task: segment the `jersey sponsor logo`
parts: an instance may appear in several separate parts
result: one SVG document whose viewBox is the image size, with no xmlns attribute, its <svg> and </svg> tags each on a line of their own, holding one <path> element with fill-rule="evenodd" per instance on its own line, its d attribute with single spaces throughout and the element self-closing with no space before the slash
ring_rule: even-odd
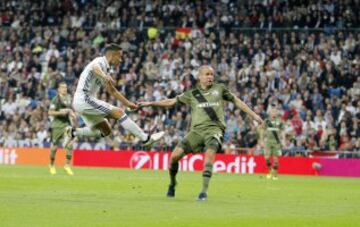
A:
<svg viewBox="0 0 360 227">
<path fill-rule="evenodd" d="M 270 131 L 278 131 L 281 129 L 273 127 L 268 127 L 267 130 Z"/>
<path fill-rule="evenodd" d="M 218 96 L 219 94 L 220 93 L 216 90 L 212 90 L 214 91 L 211 91 L 203 93 L 203 95 L 208 96 L 206 95 Z M 198 96 L 197 94 L 196 96 Z"/>
<path fill-rule="evenodd" d="M 218 102 L 208 102 L 204 103 L 200 103 L 196 106 L 200 108 L 211 107 L 216 106 L 220 106 L 220 103 Z"/>
</svg>

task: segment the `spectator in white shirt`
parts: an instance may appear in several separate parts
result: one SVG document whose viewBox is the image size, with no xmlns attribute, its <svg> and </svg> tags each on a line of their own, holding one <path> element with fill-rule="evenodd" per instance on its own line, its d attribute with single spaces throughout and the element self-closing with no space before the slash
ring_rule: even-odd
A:
<svg viewBox="0 0 360 227">
<path fill-rule="evenodd" d="M 2 110 L 7 117 L 12 117 L 15 113 L 17 110 L 17 105 L 15 101 L 14 103 L 14 99 L 12 96 L 7 102 L 6 101 L 2 107 Z"/>
</svg>

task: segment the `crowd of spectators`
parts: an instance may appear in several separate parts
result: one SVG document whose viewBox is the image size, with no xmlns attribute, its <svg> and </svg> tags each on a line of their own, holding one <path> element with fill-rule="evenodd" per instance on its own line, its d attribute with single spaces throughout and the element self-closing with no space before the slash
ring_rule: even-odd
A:
<svg viewBox="0 0 360 227">
<path fill-rule="evenodd" d="M 99 29 L 118 29 L 130 27 L 136 27 L 141 28 L 155 24 L 160 27 L 188 27 L 223 28 L 227 29 L 248 27 L 267 28 L 277 27 L 294 28 L 352 28 L 357 27 L 360 21 L 360 8 L 358 0 L 240 0 L 221 0 L 198 1 L 184 0 L 180 1 L 170 0 L 130 0 L 123 1 L 103 0 L 63 0 L 35 1 L 3 0 L 0 4 L 2 13 L 0 25 L 15 27 L 28 26 L 67 26 L 74 28 L 89 27 Z"/>
<path fill-rule="evenodd" d="M 339 152 L 346 156 L 349 151 L 352 156 L 360 154 L 360 42 L 359 21 L 360 3 L 355 0 L 331 1 L 294 1 L 290 0 L 256 1 L 108 1 L 27 1 L 0 1 L 0 138 L 4 141 L 19 141 L 40 144 L 49 140 L 49 122 L 47 112 L 51 98 L 55 96 L 57 84 L 61 81 L 68 83 L 69 93 L 73 94 L 79 76 L 84 66 L 95 57 L 101 54 L 106 43 L 113 42 L 118 43 L 127 51 L 120 67 L 110 70 L 119 90 L 132 100 L 158 100 L 175 96 L 196 84 L 197 68 L 203 64 L 210 64 L 216 71 L 217 81 L 224 83 L 239 97 L 264 118 L 271 103 L 278 103 L 285 125 L 286 139 L 283 143 L 285 154 L 302 153 L 309 150 Z M 147 108 L 129 115 L 147 131 L 166 130 L 166 136 L 156 149 L 167 150 L 173 148 L 186 132 L 190 121 L 189 108 L 182 106 L 168 109 Z M 226 109 L 226 129 L 224 147 L 225 153 L 236 153 L 248 148 L 257 147 L 257 128 L 249 118 L 228 102 Z M 114 135 L 101 141 L 114 149 L 136 146 L 136 139 L 123 130 L 116 122 L 112 122 Z M 176 38 L 176 27 L 192 28 L 182 39 Z M 101 89 L 100 98 L 116 105 L 122 106 Z M 147 30 L 150 26 L 156 29 L 156 36 L 149 38 Z"/>
</svg>

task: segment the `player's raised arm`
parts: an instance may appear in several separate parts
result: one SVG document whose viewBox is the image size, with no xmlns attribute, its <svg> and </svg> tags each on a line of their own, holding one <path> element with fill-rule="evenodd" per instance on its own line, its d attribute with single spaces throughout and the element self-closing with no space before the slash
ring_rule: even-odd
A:
<svg viewBox="0 0 360 227">
<path fill-rule="evenodd" d="M 50 106 L 50 108 L 48 112 L 48 115 L 51 116 L 65 116 L 69 115 L 69 113 L 73 110 L 69 109 L 64 109 L 56 110 Z"/>
<path fill-rule="evenodd" d="M 53 117 L 60 116 L 68 116 L 70 120 L 72 125 L 74 125 L 75 119 L 76 121 L 76 116 L 75 112 L 71 109 L 67 108 L 59 109 L 61 110 L 57 110 L 53 109 L 50 105 L 50 108 L 48 112 L 49 117 L 50 116 L 55 116 Z"/>
<path fill-rule="evenodd" d="M 249 108 L 247 104 L 246 104 L 238 98 L 236 97 L 234 97 L 234 104 L 243 111 L 248 114 L 261 125 L 264 125 L 264 122 L 260 116 L 259 116 L 253 111 Z"/>
<path fill-rule="evenodd" d="M 107 82 L 107 86 L 106 87 L 108 92 L 112 95 L 124 105 L 132 109 L 135 109 L 139 106 L 130 101 L 123 95 L 119 92 L 111 82 Z"/>
</svg>

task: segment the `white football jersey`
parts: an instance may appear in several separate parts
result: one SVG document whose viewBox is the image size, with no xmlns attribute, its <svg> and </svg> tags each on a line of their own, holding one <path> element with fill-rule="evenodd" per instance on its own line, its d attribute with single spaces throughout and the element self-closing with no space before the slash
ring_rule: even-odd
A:
<svg viewBox="0 0 360 227">
<path fill-rule="evenodd" d="M 99 76 L 94 74 L 92 70 L 93 70 L 94 65 L 99 65 L 101 69 L 104 73 L 108 74 L 110 67 L 105 56 L 101 56 L 103 57 L 98 57 L 93 60 L 88 64 L 87 64 L 85 68 L 82 72 L 76 89 L 75 96 L 82 95 L 90 96 L 92 97 L 96 97 L 98 92 L 99 92 L 100 88 L 103 84 L 103 80 Z"/>
</svg>

